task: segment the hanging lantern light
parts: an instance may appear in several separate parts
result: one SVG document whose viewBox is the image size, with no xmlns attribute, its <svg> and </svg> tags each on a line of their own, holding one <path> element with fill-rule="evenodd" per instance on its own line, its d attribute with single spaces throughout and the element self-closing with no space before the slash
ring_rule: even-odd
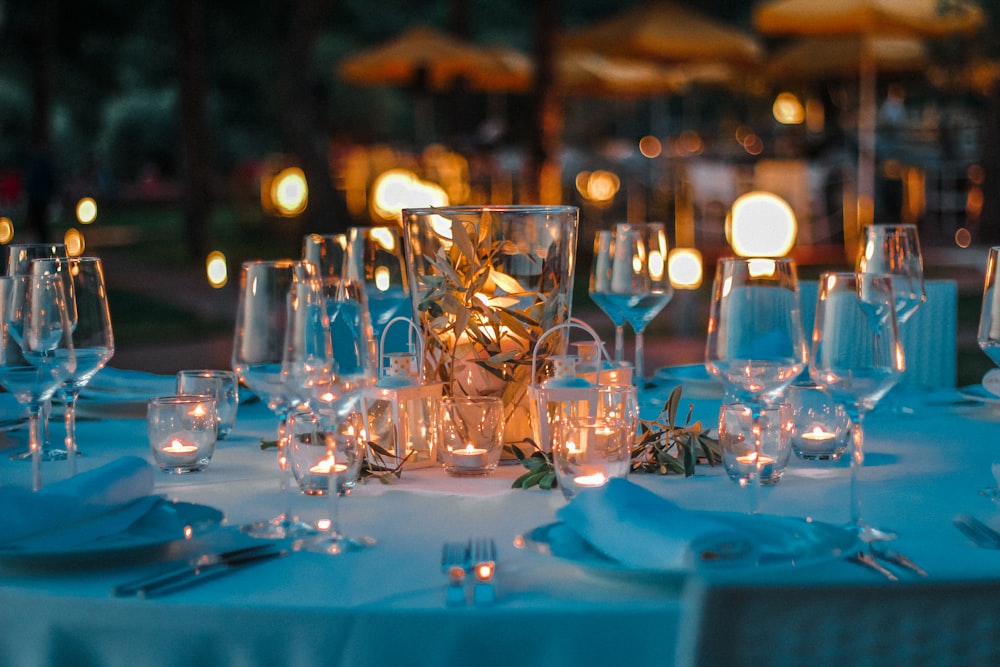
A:
<svg viewBox="0 0 1000 667">
<path fill-rule="evenodd" d="M 384 355 L 386 334 L 392 325 L 400 321 L 406 322 L 413 331 L 417 331 L 415 323 L 407 317 L 396 317 L 385 326 L 380 343 L 380 359 L 387 358 L 389 362 L 376 384 L 366 390 L 363 410 L 369 441 L 387 453 L 391 460 L 386 462 L 410 468 L 428 467 L 437 464 L 434 448 L 434 435 L 436 408 L 435 402 L 442 397 L 443 383 L 425 384 L 421 383 L 418 360 L 422 357 L 422 350 Z"/>
</svg>

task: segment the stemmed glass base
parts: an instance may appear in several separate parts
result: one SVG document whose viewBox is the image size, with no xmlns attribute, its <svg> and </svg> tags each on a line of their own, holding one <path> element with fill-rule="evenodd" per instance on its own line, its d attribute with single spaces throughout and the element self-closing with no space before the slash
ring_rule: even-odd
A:
<svg viewBox="0 0 1000 667">
<path fill-rule="evenodd" d="M 344 553 L 364 550 L 377 544 L 376 539 L 369 536 L 353 537 L 338 534 L 334 535 L 320 535 L 315 538 L 296 541 L 293 545 L 293 549 L 299 551 L 305 551 L 330 555 L 338 555 Z"/>
<path fill-rule="evenodd" d="M 271 519 L 258 521 L 241 526 L 240 530 L 251 537 L 261 539 L 296 539 L 316 535 L 318 530 L 314 525 L 301 521 L 294 517 L 289 518 L 284 513 Z"/>
</svg>

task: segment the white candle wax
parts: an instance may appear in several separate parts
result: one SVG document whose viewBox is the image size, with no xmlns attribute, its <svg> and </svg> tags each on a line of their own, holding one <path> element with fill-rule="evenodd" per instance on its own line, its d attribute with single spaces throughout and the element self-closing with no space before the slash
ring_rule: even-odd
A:
<svg viewBox="0 0 1000 667">
<path fill-rule="evenodd" d="M 452 463 L 456 468 L 473 469 L 483 468 L 487 466 L 487 450 L 480 448 L 476 448 L 472 444 L 468 444 L 464 449 L 451 450 Z"/>
<path fill-rule="evenodd" d="M 821 426 L 814 426 L 811 430 L 801 434 L 800 436 L 803 440 L 807 440 L 819 443 L 820 442 L 828 441 L 836 437 L 837 434 L 826 431 Z"/>
<path fill-rule="evenodd" d="M 602 472 L 597 472 L 587 475 L 579 475 L 574 478 L 574 484 L 583 487 L 599 487 L 604 485 L 608 481 L 608 477 Z"/>
<path fill-rule="evenodd" d="M 770 477 L 773 473 L 773 467 L 774 459 L 766 455 L 761 455 L 759 469 L 762 477 Z M 745 466 L 751 473 L 755 467 L 755 463 L 756 455 L 752 453 L 739 456 L 735 459 L 740 466 Z"/>
<path fill-rule="evenodd" d="M 198 446 L 185 442 L 178 437 L 171 437 L 161 445 L 161 451 L 167 454 L 182 456 L 190 454 L 198 451 Z"/>
</svg>

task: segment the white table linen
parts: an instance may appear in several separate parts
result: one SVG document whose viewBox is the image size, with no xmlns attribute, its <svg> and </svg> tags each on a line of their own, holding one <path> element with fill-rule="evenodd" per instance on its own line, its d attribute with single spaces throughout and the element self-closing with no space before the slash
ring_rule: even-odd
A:
<svg viewBox="0 0 1000 667">
<path fill-rule="evenodd" d="M 363 484 L 340 505 L 344 532 L 376 536 L 380 544 L 371 550 L 334 557 L 302 553 L 257 565 L 159 600 L 115 599 L 108 594 L 113 585 L 151 570 L 150 564 L 119 563 L 103 568 L 29 572 L 0 564 L 0 664 L 37 665 L 69 663 L 115 665 L 513 664 L 670 663 L 683 606 L 680 583 L 603 573 L 513 546 L 516 536 L 553 520 L 565 501 L 559 491 L 509 489 L 520 467 L 502 468 L 489 479 L 450 479 L 437 469 L 407 471 L 395 485 Z M 973 547 L 951 524 L 952 516 L 967 511 L 1000 523 L 999 508 L 977 491 L 992 482 L 990 463 L 999 458 L 1000 409 L 949 403 L 957 393 L 936 394 L 915 415 L 872 414 L 866 422 L 865 516 L 871 523 L 899 531 L 894 547 L 921 563 L 936 580 L 992 576 L 1000 570 L 1000 553 Z M 277 514 L 282 509 L 274 452 L 259 450 L 260 437 L 273 437 L 276 420 L 260 403 L 241 406 L 234 432 L 218 445 L 209 469 L 187 476 L 156 475 L 156 491 L 173 499 L 219 507 L 231 526 Z M 762 491 L 760 512 L 842 523 L 848 521 L 848 464 L 815 464 L 794 460 L 779 485 Z M 441 542 L 483 535 L 495 537 L 499 545 L 497 603 L 491 607 L 446 607 L 446 580 L 439 568 Z M 741 511 L 747 507 L 745 491 L 729 481 L 722 467 L 700 466 L 695 477 L 635 475 L 630 479 L 686 509 Z M 150 457 L 142 419 L 111 419 L 80 422 L 81 470 L 128 454 Z M 801 567 L 730 573 L 750 580 L 799 581 L 879 581 L 878 574 L 839 560 Z M 26 485 L 30 466 L 9 460 L 0 449 L 0 484 Z M 306 520 L 324 517 L 327 500 L 293 493 L 293 510 Z M 177 546 L 176 555 L 231 543 L 235 537 L 225 530 Z M 696 399 L 694 417 L 712 425 L 718 416 L 718 401 Z M 58 479 L 66 463 L 46 463 L 45 479 Z M 641 638 L 638 627 L 657 626 L 657 639 Z M 23 431 L 6 434 L 10 451 L 19 446 Z"/>
</svg>

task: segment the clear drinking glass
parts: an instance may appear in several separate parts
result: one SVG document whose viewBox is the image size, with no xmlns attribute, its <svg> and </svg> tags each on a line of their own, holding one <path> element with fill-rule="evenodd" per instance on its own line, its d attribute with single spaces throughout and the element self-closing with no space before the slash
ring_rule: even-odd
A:
<svg viewBox="0 0 1000 667">
<path fill-rule="evenodd" d="M 851 520 L 863 540 L 888 539 L 891 534 L 865 524 L 862 513 L 861 481 L 864 464 L 863 418 L 897 382 L 905 368 L 904 356 L 899 339 L 892 280 L 888 275 L 853 273 L 825 273 L 821 277 L 810 359 L 810 375 L 814 381 L 824 386 L 837 402 L 843 405 L 852 422 L 851 475 Z"/>
<path fill-rule="evenodd" d="M 19 243 L 6 246 L 6 275 L 10 276 L 19 275 L 27 275 L 30 271 L 32 261 L 44 258 L 64 258 L 68 256 L 65 244 L 61 243 Z M 43 461 L 63 460 L 66 456 L 66 451 L 61 448 L 54 448 L 49 446 L 48 430 L 48 419 L 51 408 L 51 399 L 44 402 L 41 420 L 42 434 L 42 448 L 41 455 Z M 18 452 L 10 455 L 11 460 L 32 460 L 34 454 L 30 450 L 26 452 Z"/>
<path fill-rule="evenodd" d="M 986 266 L 983 296 L 982 300 L 977 339 L 980 348 L 995 364 L 1000 365 L 1000 279 L 1000 245 L 989 248 Z"/>
<path fill-rule="evenodd" d="M 31 273 L 61 275 L 68 286 L 67 299 L 73 333 L 72 338 L 76 359 L 76 369 L 58 390 L 56 395 L 64 404 L 65 443 L 70 475 L 75 474 L 78 449 L 76 437 L 76 405 L 79 394 L 99 370 L 104 367 L 113 356 L 115 347 L 110 313 L 101 260 L 92 256 L 54 259 L 37 259 L 32 262 Z"/>
<path fill-rule="evenodd" d="M 631 325 L 636 334 L 635 365 L 635 381 L 642 387 L 644 376 L 644 329 L 663 309 L 673 297 L 673 289 L 670 283 L 667 268 L 668 247 L 663 223 L 617 223 L 606 239 L 599 231 L 595 246 L 595 258 L 591 276 L 590 296 L 609 316 L 616 325 L 616 359 L 619 354 L 619 340 L 620 326 L 616 317 L 621 317 Z"/>
<path fill-rule="evenodd" d="M 42 485 L 41 475 L 42 447 L 41 417 L 43 404 L 50 399 L 59 387 L 75 370 L 76 362 L 72 341 L 72 333 L 63 281 L 60 277 L 52 275 L 17 275 L 0 278 L 0 313 L 3 325 L 0 329 L 0 382 L 29 413 L 29 449 L 31 453 L 33 490 L 39 490 Z"/>
<path fill-rule="evenodd" d="M 752 513 L 757 511 L 763 462 L 761 458 L 761 412 L 764 407 L 775 402 L 783 391 L 805 368 L 807 353 L 799 306 L 797 272 L 794 261 L 788 258 L 773 259 L 723 258 L 718 262 L 714 281 L 706 347 L 706 369 L 723 383 L 725 394 L 750 408 L 754 438 L 754 470 L 748 474 Z"/>
<path fill-rule="evenodd" d="M 857 269 L 859 273 L 886 274 L 891 276 L 898 324 L 904 324 L 926 299 L 922 261 L 917 226 L 912 224 L 872 224 L 864 229 L 862 243 L 857 262 Z"/>
<path fill-rule="evenodd" d="M 328 496 L 328 518 L 316 524 L 320 534 L 296 540 L 294 549 L 335 555 L 374 546 L 377 540 L 367 536 L 348 536 L 342 532 L 339 520 L 339 507 L 343 496 L 349 494 L 357 479 L 366 454 L 364 422 L 360 408 L 360 394 L 355 392 L 344 397 L 324 412 L 297 412 L 293 419 L 294 435 L 300 442 L 307 441 L 322 448 L 323 458 L 310 465 L 306 472 L 312 479 L 308 487 L 313 494 Z M 325 484 L 317 483 L 316 477 L 325 477 Z"/>
<path fill-rule="evenodd" d="M 213 369 L 183 369 L 176 374 L 176 387 L 178 394 L 207 394 L 215 397 L 218 420 L 218 439 L 222 440 L 230 433 L 234 425 L 239 402 L 238 378 L 233 371 Z"/>
<path fill-rule="evenodd" d="M 395 318 L 401 316 L 413 320 L 412 305 L 408 284 L 402 231 L 399 227 L 378 226 L 374 227 L 353 227 L 348 230 L 348 243 L 345 263 L 346 279 L 360 282 L 363 286 L 376 345 L 380 344 L 386 325 Z M 390 340 L 385 351 L 406 352 L 405 336 L 409 332 L 404 328 L 398 328 L 404 337 L 400 340 Z M 377 366 L 382 367 L 382 359 Z"/>
<path fill-rule="evenodd" d="M 286 440 L 287 420 L 290 411 L 303 402 L 301 389 L 287 382 L 288 377 L 283 365 L 286 359 L 286 337 L 291 317 L 291 291 L 297 262 L 289 259 L 268 261 L 249 261 L 242 264 L 232 358 L 233 370 L 244 384 L 265 402 L 278 418 L 277 444 L 281 491 L 286 504 L 285 511 L 272 519 L 254 522 L 243 529 L 255 537 L 282 538 L 306 529 L 297 523 L 287 509 L 288 466 L 284 448 Z"/>
</svg>

